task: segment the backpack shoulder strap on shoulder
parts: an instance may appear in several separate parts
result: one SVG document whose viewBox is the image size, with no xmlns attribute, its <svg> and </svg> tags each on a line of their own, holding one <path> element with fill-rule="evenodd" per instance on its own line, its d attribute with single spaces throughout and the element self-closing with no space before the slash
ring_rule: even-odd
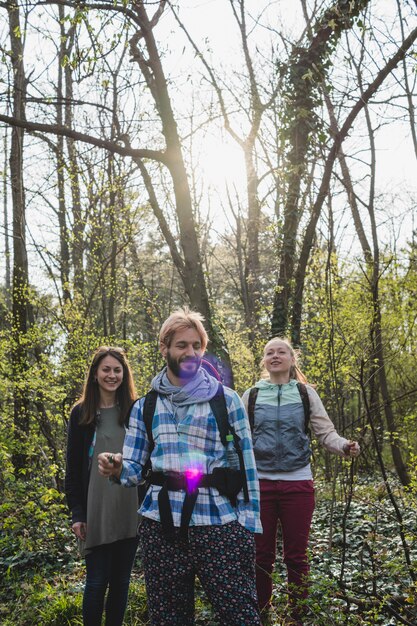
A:
<svg viewBox="0 0 417 626">
<path fill-rule="evenodd" d="M 223 385 L 219 382 L 217 390 L 215 395 L 209 402 L 212 410 L 215 417 L 221 440 L 223 445 L 226 446 L 227 442 L 226 437 L 230 430 L 228 418 L 228 412 L 224 392 Z"/>
<path fill-rule="evenodd" d="M 142 411 L 143 420 L 145 425 L 149 443 L 152 451 L 154 447 L 154 443 L 152 431 L 152 426 L 156 405 L 158 394 L 156 390 L 152 389 L 145 395 L 145 399 Z"/>
<path fill-rule="evenodd" d="M 157 392 L 152 388 L 145 396 L 145 400 L 142 413 L 146 429 L 149 442 L 152 450 L 154 446 L 152 431 L 152 426 L 153 418 L 156 406 L 157 396 Z M 131 411 L 134 405 L 138 400 L 137 398 L 131 405 L 126 415 L 124 424 L 126 429 L 129 429 L 129 424 Z"/>
<path fill-rule="evenodd" d="M 210 405 L 215 417 L 220 436 L 222 443 L 226 448 L 227 442 L 226 436 L 230 433 L 233 435 L 235 449 L 239 458 L 240 470 L 243 476 L 243 490 L 245 502 L 249 502 L 249 494 L 243 454 L 241 447 L 239 444 L 240 439 L 229 422 L 229 415 L 225 397 L 223 385 L 219 382 L 217 391 L 214 397 L 210 401 Z"/>
<path fill-rule="evenodd" d="M 124 421 L 124 425 L 127 430 L 129 428 L 130 416 L 132 409 L 134 405 L 138 400 L 138 397 L 137 399 L 133 401 L 128 410 L 125 416 Z"/>
<path fill-rule="evenodd" d="M 250 390 L 248 400 L 248 415 L 250 427 L 250 428 L 253 433 L 254 428 L 255 416 L 255 406 L 258 393 L 258 388 L 253 386 Z"/>
<path fill-rule="evenodd" d="M 310 401 L 307 388 L 305 384 L 298 382 L 297 385 L 302 402 L 304 411 L 305 423 L 305 432 L 307 433 L 309 432 L 310 410 Z"/>
</svg>

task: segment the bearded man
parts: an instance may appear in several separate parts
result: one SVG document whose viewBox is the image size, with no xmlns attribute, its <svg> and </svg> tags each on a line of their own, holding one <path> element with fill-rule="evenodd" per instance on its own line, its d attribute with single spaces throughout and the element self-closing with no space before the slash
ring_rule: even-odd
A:
<svg viewBox="0 0 417 626">
<path fill-rule="evenodd" d="M 146 584 L 150 622 L 154 626 L 194 626 L 194 584 L 197 575 L 222 626 L 256 626 L 261 624 L 256 598 L 254 533 L 262 532 L 259 511 L 259 489 L 248 420 L 239 396 L 208 373 L 201 363 L 208 341 L 201 314 L 184 308 L 176 311 L 163 323 L 159 336 L 160 351 L 167 365 L 152 381 L 152 390 L 132 406 L 122 455 L 109 452 L 99 455 L 99 473 L 125 486 L 136 486 L 143 480 L 143 469 L 149 485 L 139 511 L 142 520 L 138 531 Z M 232 469 L 230 453 L 238 456 L 238 469 Z"/>
</svg>

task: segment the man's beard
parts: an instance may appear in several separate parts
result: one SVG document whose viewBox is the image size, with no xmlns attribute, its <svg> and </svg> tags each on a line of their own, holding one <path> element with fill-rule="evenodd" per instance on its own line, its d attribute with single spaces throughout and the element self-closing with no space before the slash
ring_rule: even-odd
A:
<svg viewBox="0 0 417 626">
<path fill-rule="evenodd" d="M 168 349 L 166 358 L 167 362 L 167 365 L 172 373 L 178 378 L 188 380 L 192 379 L 196 374 L 201 364 L 201 357 L 186 357 L 178 360 L 173 358 Z M 192 362 L 196 366 L 194 368 L 186 369 L 181 367 L 181 364 L 187 362 Z"/>
</svg>

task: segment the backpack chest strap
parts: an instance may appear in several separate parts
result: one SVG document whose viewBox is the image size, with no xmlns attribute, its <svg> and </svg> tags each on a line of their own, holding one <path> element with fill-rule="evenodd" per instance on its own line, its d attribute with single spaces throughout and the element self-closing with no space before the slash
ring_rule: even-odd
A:
<svg viewBox="0 0 417 626">
<path fill-rule="evenodd" d="M 168 491 L 186 491 L 182 508 L 180 526 L 178 533 L 183 539 L 187 540 L 187 533 L 192 514 L 199 492 L 199 487 L 215 487 L 221 495 L 229 498 L 236 506 L 236 496 L 242 488 L 244 482 L 241 470 L 219 467 L 214 469 L 213 473 L 187 476 L 187 474 L 174 472 L 157 472 L 151 471 L 149 475 L 149 483 L 161 487 L 158 496 L 158 505 L 162 530 L 167 537 L 174 537 L 177 531 L 174 525 Z"/>
</svg>

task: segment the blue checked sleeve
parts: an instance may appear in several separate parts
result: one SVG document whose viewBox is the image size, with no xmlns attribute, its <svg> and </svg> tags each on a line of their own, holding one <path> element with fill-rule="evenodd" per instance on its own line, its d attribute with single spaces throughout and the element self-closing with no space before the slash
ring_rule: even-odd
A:
<svg viewBox="0 0 417 626">
<path fill-rule="evenodd" d="M 240 444 L 243 454 L 247 482 L 249 497 L 249 502 L 244 502 L 244 494 L 242 490 L 238 495 L 236 508 L 239 522 L 249 530 L 256 533 L 262 533 L 262 527 L 260 519 L 260 506 L 259 485 L 252 443 L 249 421 L 242 402 L 237 393 L 225 387 L 225 394 L 229 415 L 229 422 L 240 440 Z"/>
<path fill-rule="evenodd" d="M 137 485 L 142 479 L 142 469 L 149 457 L 150 453 L 150 447 L 147 436 L 146 429 L 143 419 L 142 412 L 144 402 L 144 398 L 140 398 L 132 407 L 129 418 L 129 427 L 126 432 L 123 449 L 123 468 L 120 477 L 121 484 L 128 487 Z"/>
</svg>

